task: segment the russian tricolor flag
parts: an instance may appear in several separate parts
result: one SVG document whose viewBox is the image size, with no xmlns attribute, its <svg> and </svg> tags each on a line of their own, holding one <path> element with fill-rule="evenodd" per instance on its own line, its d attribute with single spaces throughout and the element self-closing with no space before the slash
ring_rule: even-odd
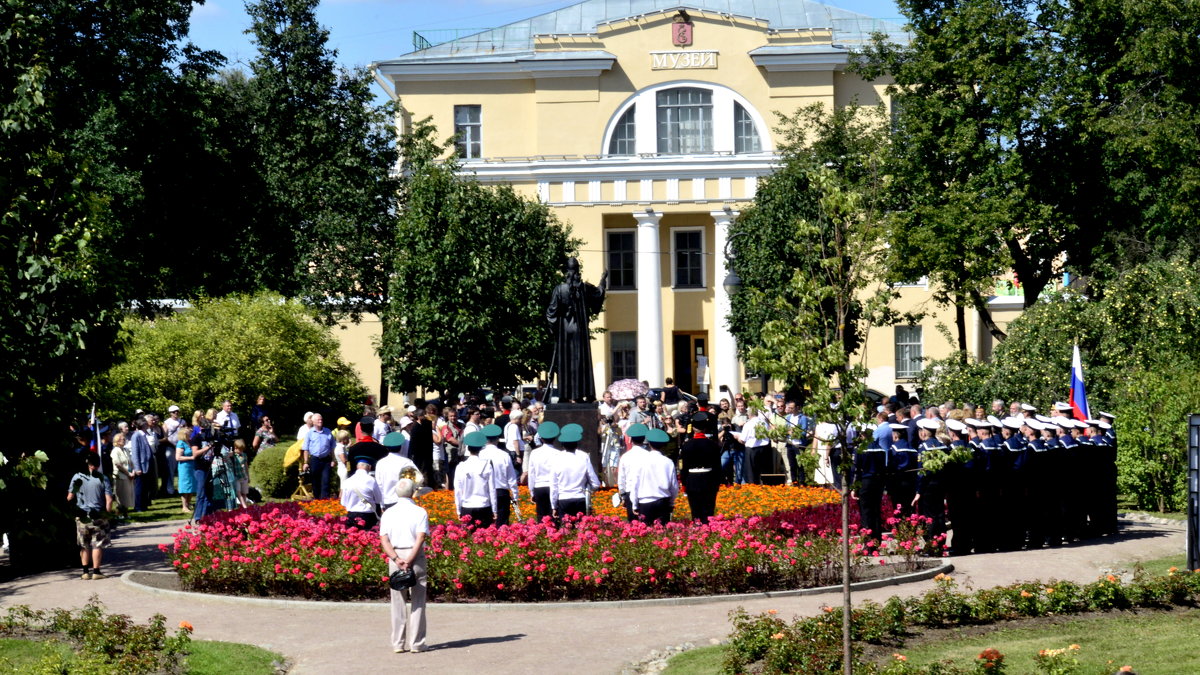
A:
<svg viewBox="0 0 1200 675">
<path fill-rule="evenodd" d="M 1070 391 L 1069 402 L 1077 419 L 1086 420 L 1090 418 L 1084 382 L 1084 377 L 1078 345 L 1076 344 L 1074 348 L 1070 381 Z"/>
</svg>

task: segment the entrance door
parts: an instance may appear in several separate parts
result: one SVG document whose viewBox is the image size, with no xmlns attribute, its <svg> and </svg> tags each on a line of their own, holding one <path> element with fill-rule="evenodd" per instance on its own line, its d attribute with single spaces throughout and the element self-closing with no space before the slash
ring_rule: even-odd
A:
<svg viewBox="0 0 1200 675">
<path fill-rule="evenodd" d="M 700 392 L 699 388 L 701 383 L 697 382 L 698 368 L 698 357 L 704 357 L 703 361 L 707 362 L 707 331 L 698 332 L 674 332 L 673 337 L 673 375 L 676 385 L 680 388 L 694 395 Z"/>
</svg>

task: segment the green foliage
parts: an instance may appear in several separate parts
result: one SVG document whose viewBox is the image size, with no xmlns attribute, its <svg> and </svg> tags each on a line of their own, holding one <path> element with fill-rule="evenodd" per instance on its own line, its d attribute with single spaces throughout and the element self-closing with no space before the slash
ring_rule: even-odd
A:
<svg viewBox="0 0 1200 675">
<path fill-rule="evenodd" d="M 1116 424 L 1118 439 L 1118 485 L 1121 492 L 1134 498 L 1138 508 L 1162 511 L 1185 509 L 1187 496 L 1188 438 L 1187 416 L 1200 410 L 1200 365 L 1191 360 L 1176 360 L 1172 362 L 1156 361 L 1129 372 L 1118 390 L 1118 418 Z"/>
<path fill-rule="evenodd" d="M 288 448 L 291 444 L 280 443 L 259 452 L 250 466 L 250 484 L 259 488 L 264 496 L 279 499 L 289 498 L 295 491 L 298 485 L 299 462 L 294 463 L 286 469 L 283 466 L 283 460 Z"/>
<path fill-rule="evenodd" d="M 298 303 L 269 294 L 203 301 L 179 314 L 155 320 L 128 320 L 124 326 L 128 342 L 126 361 L 116 365 L 92 382 L 88 389 L 106 412 L 128 416 L 135 408 L 162 410 L 174 402 L 186 411 L 217 406 L 224 398 L 233 401 L 235 409 L 248 410 L 259 393 L 266 396 L 279 420 L 297 417 L 305 410 L 326 406 L 346 410 L 363 398 L 364 391 L 355 373 L 339 356 L 338 343 L 328 330 L 314 322 L 312 314 Z"/>
<path fill-rule="evenodd" d="M 0 634 L 38 635 L 68 639 L 79 647 L 80 655 L 73 658 L 58 652 L 46 656 L 38 665 L 38 672 L 67 672 L 100 673 L 117 671 L 129 673 L 173 672 L 178 669 L 190 646 L 190 628 L 182 626 L 172 635 L 167 630 L 165 617 L 160 614 L 153 615 L 147 625 L 136 624 L 128 615 L 106 613 L 97 596 L 92 596 L 82 609 L 76 610 L 59 609 L 33 610 L 26 606 L 10 607 L 0 621 Z"/>
<path fill-rule="evenodd" d="M 427 120 L 419 122 L 403 142 L 407 176 L 403 197 L 405 206 L 398 227 L 381 352 L 386 374 L 394 387 L 408 391 L 420 386 L 445 391 L 461 391 L 528 380 L 545 368 L 551 357 L 552 337 L 542 318 L 553 288 L 560 280 L 565 259 L 576 250 L 577 242 L 545 205 L 521 197 L 510 186 L 486 187 L 470 176 L 459 174 L 455 161 L 437 161 L 445 148 L 434 141 L 435 129 Z"/>
</svg>

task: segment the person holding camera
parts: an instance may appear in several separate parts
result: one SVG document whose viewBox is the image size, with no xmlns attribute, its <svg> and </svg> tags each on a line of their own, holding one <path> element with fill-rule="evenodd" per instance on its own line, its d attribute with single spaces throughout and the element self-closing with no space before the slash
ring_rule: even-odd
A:
<svg viewBox="0 0 1200 675">
<path fill-rule="evenodd" d="M 74 503 L 78 510 L 76 521 L 77 544 L 79 545 L 83 580 L 102 579 L 106 576 L 100 570 L 102 551 L 110 542 L 110 526 L 107 513 L 112 509 L 113 493 L 111 483 L 101 470 L 99 456 L 89 452 L 86 459 L 87 470 L 76 474 L 71 479 L 67 500 Z"/>
<path fill-rule="evenodd" d="M 384 512 L 380 522 L 380 545 L 388 559 L 389 573 L 410 568 L 415 576 L 413 585 L 404 590 L 391 589 L 391 642 L 395 653 L 410 652 L 417 653 L 427 650 L 425 608 L 427 593 L 427 561 L 423 548 L 429 533 L 428 512 L 412 500 L 418 486 L 411 480 L 402 478 L 395 488 L 396 504 Z M 478 448 L 474 448 L 473 454 L 476 461 Z"/>
<path fill-rule="evenodd" d="M 308 474 L 314 491 L 314 496 L 318 499 L 325 499 L 329 498 L 330 474 L 333 464 L 334 446 L 337 445 L 331 430 L 323 427 L 323 416 L 315 413 L 312 418 L 313 426 L 309 431 L 302 446 L 302 453 L 303 463 L 301 468 L 302 472 Z"/>
</svg>

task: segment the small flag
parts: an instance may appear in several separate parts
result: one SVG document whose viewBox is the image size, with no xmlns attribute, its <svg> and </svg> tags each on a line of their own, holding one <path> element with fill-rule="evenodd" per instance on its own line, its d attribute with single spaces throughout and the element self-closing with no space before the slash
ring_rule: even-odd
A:
<svg viewBox="0 0 1200 675">
<path fill-rule="evenodd" d="M 1086 420 L 1090 418 L 1084 382 L 1084 377 L 1078 345 L 1076 344 L 1074 348 L 1070 381 L 1070 395 L 1069 402 L 1077 419 Z"/>
</svg>

